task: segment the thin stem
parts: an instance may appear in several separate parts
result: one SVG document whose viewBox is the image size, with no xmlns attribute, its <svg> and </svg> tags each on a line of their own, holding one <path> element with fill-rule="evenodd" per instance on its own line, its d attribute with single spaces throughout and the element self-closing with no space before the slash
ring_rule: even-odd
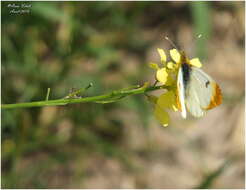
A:
<svg viewBox="0 0 246 190">
<path fill-rule="evenodd" d="M 156 79 L 155 82 L 153 85 L 153 87 L 154 85 L 155 87 L 158 82 Z"/>
<path fill-rule="evenodd" d="M 162 85 L 164 86 L 153 86 L 147 87 L 144 85 L 145 86 L 135 89 L 125 90 L 123 89 L 115 91 L 113 91 L 109 93 L 101 95 L 89 97 L 75 98 L 65 98 L 53 100 L 43 101 L 29 102 L 25 103 L 7 104 L 2 104 L 1 107 L 3 109 L 23 108 L 37 107 L 48 106 L 55 106 L 71 104 L 78 103 L 95 102 L 106 101 L 114 98 L 127 96 L 139 94 L 144 94 L 144 93 L 156 90 L 166 88 L 164 89 L 169 89 L 169 87 Z"/>
<path fill-rule="evenodd" d="M 46 101 L 50 100 L 49 99 L 50 92 L 50 88 L 47 89 Z"/>
</svg>

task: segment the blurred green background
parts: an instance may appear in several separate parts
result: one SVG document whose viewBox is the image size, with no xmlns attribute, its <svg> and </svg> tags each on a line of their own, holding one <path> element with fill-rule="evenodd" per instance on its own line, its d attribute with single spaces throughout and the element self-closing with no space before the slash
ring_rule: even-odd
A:
<svg viewBox="0 0 246 190">
<path fill-rule="evenodd" d="M 1 154 L 2 188 L 198 188 L 244 188 L 244 182 L 244 27 L 244 2 L 23 2 L 1 2 L 1 45 L 2 49 L 1 70 L 1 103 L 29 102 L 45 99 L 47 88 L 51 88 L 50 100 L 66 96 L 74 88 L 86 87 L 91 81 L 94 86 L 87 91 L 84 96 L 96 95 L 137 84 L 141 85 L 147 81 L 154 82 L 154 72 L 148 66 L 149 61 L 160 62 L 156 48 L 171 49 L 170 45 L 163 37 L 167 35 L 191 57 L 198 56 L 202 61 L 204 70 L 210 74 L 221 86 L 224 99 L 223 105 L 209 112 L 203 119 L 182 120 L 179 113 L 171 113 L 171 125 L 164 129 L 153 116 L 153 109 L 143 95 L 132 96 L 111 104 L 79 104 L 66 106 L 8 110 L 1 110 Z M 13 3 L 17 6 L 29 5 L 29 8 L 14 8 Z M 29 10 L 24 13 L 13 13 L 19 10 Z M 197 34 L 202 34 L 202 38 L 197 39 Z"/>
</svg>

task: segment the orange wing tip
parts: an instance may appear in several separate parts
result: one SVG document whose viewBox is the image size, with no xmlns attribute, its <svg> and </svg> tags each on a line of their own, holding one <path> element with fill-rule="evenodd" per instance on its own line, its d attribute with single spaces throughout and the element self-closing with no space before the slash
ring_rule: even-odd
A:
<svg viewBox="0 0 246 190">
<path fill-rule="evenodd" d="M 217 83 L 213 83 L 213 93 L 209 106 L 206 108 L 204 109 L 207 110 L 211 109 L 221 104 L 222 102 L 222 95 L 221 90 L 218 84 Z"/>
</svg>

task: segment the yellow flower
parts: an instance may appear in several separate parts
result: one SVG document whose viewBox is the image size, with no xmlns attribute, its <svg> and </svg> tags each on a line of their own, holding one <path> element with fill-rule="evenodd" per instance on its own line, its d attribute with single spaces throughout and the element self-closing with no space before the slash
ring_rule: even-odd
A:
<svg viewBox="0 0 246 190">
<path fill-rule="evenodd" d="M 170 51 L 170 55 L 171 57 L 175 62 L 177 66 L 177 68 L 179 68 L 181 64 L 181 60 L 182 62 L 181 58 L 182 56 L 177 49 L 171 49 Z M 202 65 L 199 59 L 200 58 L 194 58 L 190 60 L 185 56 L 184 52 L 180 52 L 182 53 L 184 58 L 186 59 L 185 61 L 189 64 L 196 67 L 200 68 Z"/>
<path fill-rule="evenodd" d="M 199 59 L 200 58 L 194 58 L 190 60 L 190 64 L 194 66 L 199 68 L 203 66 L 202 65 Z"/>
<path fill-rule="evenodd" d="M 172 109 L 173 111 L 177 111 L 176 98 L 174 91 L 171 90 L 171 91 L 166 92 L 160 96 L 157 100 L 155 105 L 155 109 L 154 114 L 155 116 L 160 122 L 164 127 L 168 126 L 169 122 L 169 116 L 167 112 L 165 111 L 168 109 Z"/>
<path fill-rule="evenodd" d="M 167 91 L 165 92 L 160 96 L 158 97 L 152 96 L 148 96 L 149 100 L 155 105 L 154 115 L 160 122 L 164 127 L 168 126 L 170 119 L 168 114 L 166 110 L 170 109 L 174 111 L 178 110 L 176 89 L 177 79 L 177 74 L 180 67 L 183 61 L 184 61 L 189 64 L 196 67 L 201 67 L 202 65 L 199 60 L 200 59 L 196 58 L 190 60 L 185 56 L 184 52 L 180 52 L 176 49 L 171 49 L 170 52 L 170 56 L 174 62 L 170 61 L 167 62 L 167 57 L 164 50 L 159 48 L 157 50 L 160 56 L 163 67 L 160 68 L 156 63 L 152 63 L 151 62 L 150 67 L 156 70 L 156 77 L 157 81 L 164 85 L 172 87 Z"/>
<path fill-rule="evenodd" d="M 156 75 L 156 80 L 164 85 L 171 86 L 175 81 L 175 76 L 173 72 L 177 69 L 175 64 L 172 62 L 171 61 L 167 62 L 167 57 L 164 50 L 159 48 L 157 50 L 159 54 L 161 59 L 161 64 L 164 66 L 160 68 L 156 63 L 150 63 L 150 65 L 149 66 L 154 69 L 157 70 Z"/>
<path fill-rule="evenodd" d="M 163 84 L 166 84 L 168 77 L 168 73 L 166 68 L 164 67 L 165 68 L 158 69 L 156 73 L 156 79 Z"/>
<path fill-rule="evenodd" d="M 170 55 L 173 60 L 177 63 L 180 63 L 181 61 L 181 56 L 179 52 L 177 51 L 179 50 L 173 49 L 170 50 Z"/>
<path fill-rule="evenodd" d="M 163 49 L 158 48 L 157 50 L 161 58 L 161 62 L 164 66 L 166 62 L 166 55 Z"/>
<path fill-rule="evenodd" d="M 170 107 L 170 105 L 162 105 L 163 107 L 162 107 L 159 105 L 161 101 L 161 104 L 163 104 L 164 103 L 163 99 L 170 98 L 170 93 L 166 93 L 168 94 L 163 94 L 161 97 L 163 98 L 159 98 L 155 96 L 151 95 L 147 95 L 148 100 L 154 104 L 154 114 L 157 120 L 159 120 L 161 124 L 165 127 L 168 126 L 169 120 L 170 120 L 169 117 L 168 113 L 166 112 L 165 108 Z M 170 101 L 166 101 L 164 102 L 169 102 Z"/>
</svg>

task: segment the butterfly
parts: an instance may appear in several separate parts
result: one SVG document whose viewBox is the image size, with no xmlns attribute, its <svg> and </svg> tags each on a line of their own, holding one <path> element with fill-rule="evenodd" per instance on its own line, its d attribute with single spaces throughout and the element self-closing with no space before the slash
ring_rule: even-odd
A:
<svg viewBox="0 0 246 190">
<path fill-rule="evenodd" d="M 188 59 L 186 57 L 184 51 L 181 51 L 181 64 L 178 70 L 177 81 L 177 102 L 178 106 L 181 111 L 182 118 L 187 118 L 187 110 L 193 117 L 202 117 L 209 110 L 221 104 L 222 102 L 222 95 L 221 90 L 219 86 L 210 76 L 200 69 L 190 64 Z"/>
</svg>

